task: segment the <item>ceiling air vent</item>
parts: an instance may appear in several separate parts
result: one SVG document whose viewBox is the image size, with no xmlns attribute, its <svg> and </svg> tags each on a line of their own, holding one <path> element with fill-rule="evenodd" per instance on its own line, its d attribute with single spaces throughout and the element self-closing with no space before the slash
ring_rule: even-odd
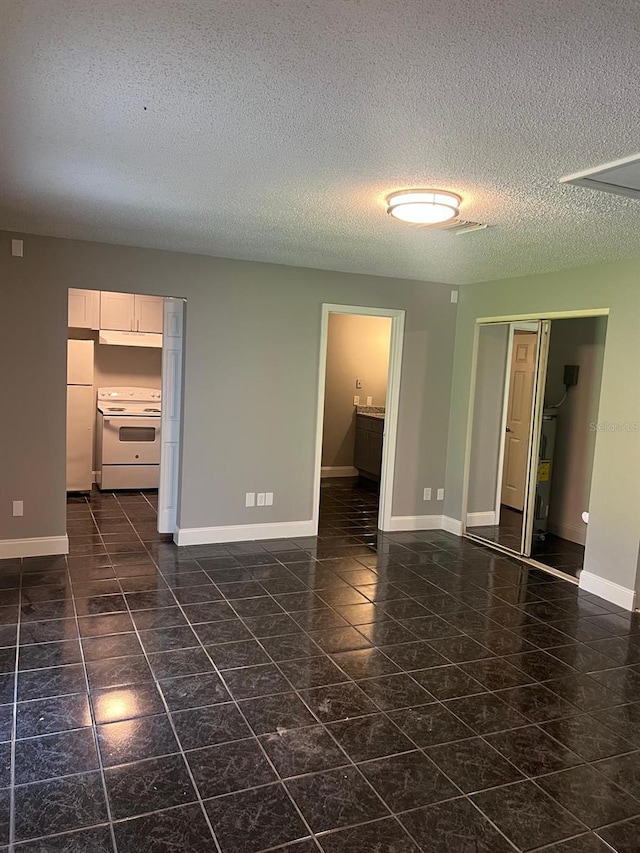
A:
<svg viewBox="0 0 640 853">
<path fill-rule="evenodd" d="M 632 156 L 615 161 L 593 168 L 565 176 L 559 179 L 561 183 L 568 183 L 583 187 L 633 198 L 640 199 L 640 153 Z"/>
<path fill-rule="evenodd" d="M 486 229 L 488 225 L 468 220 L 458 219 L 449 224 L 442 225 L 439 230 L 446 231 L 455 235 L 460 235 Z"/>
</svg>

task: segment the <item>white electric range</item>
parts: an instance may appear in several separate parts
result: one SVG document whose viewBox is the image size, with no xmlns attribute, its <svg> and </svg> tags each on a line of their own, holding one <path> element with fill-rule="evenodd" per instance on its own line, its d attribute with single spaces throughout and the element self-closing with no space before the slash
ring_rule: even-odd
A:
<svg viewBox="0 0 640 853">
<path fill-rule="evenodd" d="M 161 391 L 157 389 L 124 387 L 98 388 L 97 409 L 97 458 L 99 470 L 99 485 L 102 490 L 123 489 L 140 489 L 157 488 L 159 484 L 161 407 Z"/>
</svg>

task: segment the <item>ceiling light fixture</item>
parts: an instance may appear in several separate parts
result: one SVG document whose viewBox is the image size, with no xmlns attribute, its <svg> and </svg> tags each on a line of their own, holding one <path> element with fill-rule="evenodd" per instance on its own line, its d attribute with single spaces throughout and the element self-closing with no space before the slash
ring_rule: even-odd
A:
<svg viewBox="0 0 640 853">
<path fill-rule="evenodd" d="M 388 205 L 387 212 L 393 217 L 412 224 L 435 225 L 450 221 L 459 215 L 459 206 L 461 202 L 461 197 L 454 193 L 447 191 L 428 189 L 402 191 L 391 194 L 387 200 Z"/>
</svg>

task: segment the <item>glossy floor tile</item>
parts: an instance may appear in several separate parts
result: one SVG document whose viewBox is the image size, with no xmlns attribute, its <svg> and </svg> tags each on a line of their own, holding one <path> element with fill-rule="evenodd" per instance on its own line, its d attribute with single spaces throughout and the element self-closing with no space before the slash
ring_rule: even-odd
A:
<svg viewBox="0 0 640 853">
<path fill-rule="evenodd" d="M 502 853 L 532 851 L 551 853 L 638 853 L 640 815 L 640 620 L 560 579 L 440 531 L 382 534 L 376 530 L 378 498 L 373 487 L 344 480 L 322 482 L 320 536 L 180 548 L 156 533 L 154 493 L 100 494 L 68 499 L 69 556 L 0 562 L 0 851 L 15 853 L 272 853 Z"/>
</svg>

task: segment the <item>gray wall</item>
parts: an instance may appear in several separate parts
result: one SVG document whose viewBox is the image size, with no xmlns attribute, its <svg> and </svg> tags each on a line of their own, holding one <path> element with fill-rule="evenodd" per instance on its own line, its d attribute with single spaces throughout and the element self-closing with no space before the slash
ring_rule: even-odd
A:
<svg viewBox="0 0 640 853">
<path fill-rule="evenodd" d="M 386 406 L 391 326 L 392 319 L 343 314 L 329 314 L 328 325 L 325 395 L 323 431 L 322 466 L 353 466 L 355 438 L 355 408 L 353 404 L 354 395 L 360 396 L 360 405 L 366 405 L 367 396 L 372 396 L 372 406 Z M 354 383 L 357 378 L 362 379 L 362 388 L 357 390 Z"/>
<path fill-rule="evenodd" d="M 444 484 L 456 308 L 450 301 L 451 286 L 370 276 L 338 273 L 10 233 L 0 234 L 0 280 L 2 288 L 0 318 L 2 406 L 12 414 L 1 419 L 0 540 L 64 534 L 65 527 L 65 373 L 67 326 L 67 288 L 76 287 L 177 296 L 187 298 L 182 491 L 179 525 L 184 528 L 311 519 L 312 513 L 321 309 L 322 302 L 405 309 L 406 317 L 393 504 L 394 515 L 423 515 L 422 487 Z M 274 507 L 244 509 L 245 491 L 274 491 Z M 10 237 L 24 236 L 24 259 L 10 256 Z M 24 518 L 12 518 L 10 500 L 24 499 Z M 429 509 L 439 515 L 443 504 L 433 501 Z"/>
<path fill-rule="evenodd" d="M 587 571 L 630 589 L 635 589 L 640 535 L 640 435 L 631 425 L 640 423 L 640 359 L 636 356 L 640 334 L 640 263 L 630 261 L 604 265 L 597 265 L 547 274 L 470 285 L 460 289 L 447 466 L 446 516 L 460 520 L 462 511 L 463 478 L 474 325 L 478 318 L 514 316 L 543 316 L 549 312 L 610 308 L 607 331 L 598 419 L 604 429 L 596 435 L 585 567 Z M 608 424 L 624 426 L 610 428 Z"/>
<path fill-rule="evenodd" d="M 505 324 L 484 326 L 479 329 L 478 348 L 469 477 L 468 513 L 494 512 L 496 505 L 503 408 L 510 326 Z"/>
<path fill-rule="evenodd" d="M 591 481 L 596 435 L 591 426 L 597 421 L 606 333 L 606 318 L 582 318 L 578 319 L 553 321 L 551 330 L 545 392 L 545 403 L 550 406 L 561 400 L 564 392 L 563 373 L 565 364 L 578 365 L 580 369 L 578 384 L 569 389 L 565 402 L 557 409 L 557 429 L 550 497 L 549 530 L 566 539 L 583 544 L 586 539 L 586 526 L 581 518 L 581 513 L 589 508 Z"/>
</svg>

